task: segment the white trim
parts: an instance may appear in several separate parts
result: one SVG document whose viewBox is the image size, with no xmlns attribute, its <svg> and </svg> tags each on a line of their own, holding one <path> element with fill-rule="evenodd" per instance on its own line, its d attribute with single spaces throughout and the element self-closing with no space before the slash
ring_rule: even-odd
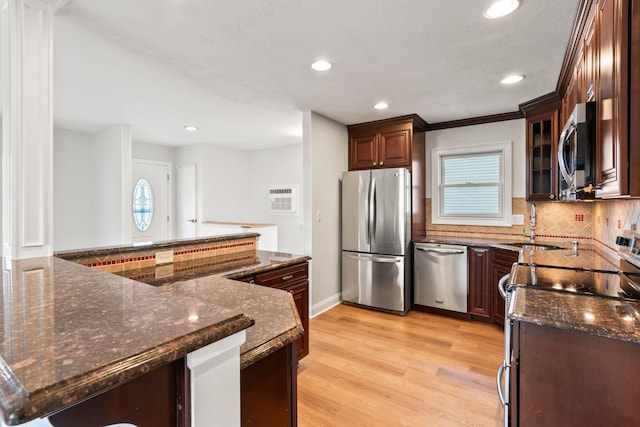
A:
<svg viewBox="0 0 640 427">
<path fill-rule="evenodd" d="M 173 201 L 173 162 L 157 161 L 144 159 L 132 158 L 132 174 L 133 172 L 133 163 L 139 163 L 163 166 L 167 166 L 167 172 L 169 176 L 167 187 L 167 213 L 169 220 L 167 223 L 167 240 L 174 238 L 173 229 L 174 215 L 172 211 Z M 134 226 L 132 217 L 130 214 L 130 224 L 132 228 Z M 132 180 L 129 185 L 133 185 Z"/>
<path fill-rule="evenodd" d="M 310 318 L 313 318 L 323 313 L 340 304 L 342 300 L 342 296 L 341 292 L 323 300 L 318 303 L 313 305 L 311 309 L 311 314 Z"/>
<path fill-rule="evenodd" d="M 435 148 L 431 150 L 431 171 L 432 219 L 432 224 L 491 226 L 511 227 L 512 223 L 512 165 L 513 161 L 512 152 L 513 141 L 501 141 L 487 144 L 470 144 L 463 147 L 452 148 L 444 147 Z M 441 160 L 441 156 L 449 156 L 469 154 L 470 155 L 498 151 L 502 153 L 501 159 L 503 176 L 501 177 L 502 193 L 502 211 L 503 215 L 499 218 L 440 217 L 440 207 Z"/>
</svg>

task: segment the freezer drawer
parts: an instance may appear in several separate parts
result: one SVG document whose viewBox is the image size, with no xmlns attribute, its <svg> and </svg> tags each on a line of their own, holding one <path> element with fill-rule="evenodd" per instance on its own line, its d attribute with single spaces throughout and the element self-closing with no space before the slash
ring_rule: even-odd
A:
<svg viewBox="0 0 640 427">
<path fill-rule="evenodd" d="M 467 313 L 468 284 L 467 271 L 467 248 L 463 246 L 417 243 L 414 247 L 414 304 L 454 311 L 463 313 Z"/>
<path fill-rule="evenodd" d="M 350 252 L 342 252 L 342 297 L 344 301 L 390 311 L 403 312 L 408 311 L 408 299 L 405 284 L 405 258 L 401 256 L 376 255 Z"/>
</svg>

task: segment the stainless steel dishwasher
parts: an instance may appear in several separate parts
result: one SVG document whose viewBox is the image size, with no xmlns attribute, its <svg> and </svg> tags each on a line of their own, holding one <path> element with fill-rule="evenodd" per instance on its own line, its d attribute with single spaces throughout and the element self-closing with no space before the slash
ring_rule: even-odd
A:
<svg viewBox="0 0 640 427">
<path fill-rule="evenodd" d="M 468 280 L 467 275 L 467 246 L 429 243 L 415 243 L 414 248 L 414 304 L 459 312 L 467 313 Z"/>
</svg>

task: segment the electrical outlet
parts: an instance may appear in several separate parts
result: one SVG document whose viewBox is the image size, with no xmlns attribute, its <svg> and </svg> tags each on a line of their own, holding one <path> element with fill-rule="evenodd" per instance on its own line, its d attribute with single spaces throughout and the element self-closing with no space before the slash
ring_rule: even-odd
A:
<svg viewBox="0 0 640 427">
<path fill-rule="evenodd" d="M 514 214 L 516 215 L 512 215 L 512 225 L 523 225 L 524 223 L 524 215 L 520 214 Z"/>
<path fill-rule="evenodd" d="M 155 257 L 155 259 L 156 265 L 160 264 L 164 264 L 173 263 L 173 258 L 174 252 L 172 250 L 168 251 L 156 252 Z"/>
</svg>

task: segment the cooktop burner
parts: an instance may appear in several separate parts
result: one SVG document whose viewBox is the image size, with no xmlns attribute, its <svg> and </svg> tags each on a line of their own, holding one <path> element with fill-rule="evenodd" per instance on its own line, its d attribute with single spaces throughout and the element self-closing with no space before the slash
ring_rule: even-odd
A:
<svg viewBox="0 0 640 427">
<path fill-rule="evenodd" d="M 524 286 L 532 286 L 548 290 L 605 296 L 610 297 L 640 300 L 640 276 L 636 273 L 620 273 L 549 267 L 527 266 L 519 266 L 514 284 Z"/>
</svg>

